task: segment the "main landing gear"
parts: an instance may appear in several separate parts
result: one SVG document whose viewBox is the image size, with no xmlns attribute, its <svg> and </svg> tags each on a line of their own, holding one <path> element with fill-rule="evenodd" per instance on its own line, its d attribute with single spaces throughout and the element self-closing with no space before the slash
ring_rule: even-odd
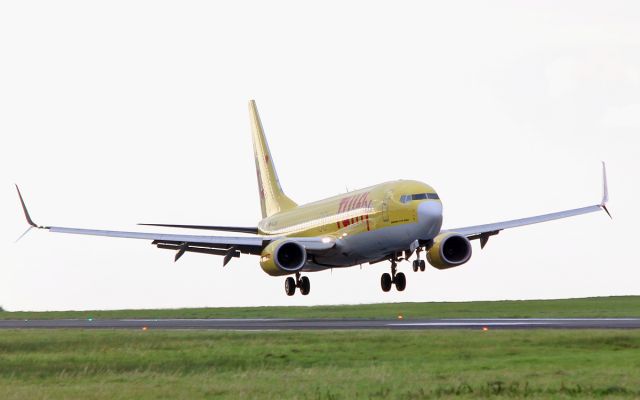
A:
<svg viewBox="0 0 640 400">
<path fill-rule="evenodd" d="M 406 277 L 404 273 L 396 273 L 397 268 L 397 264 L 395 260 L 392 260 L 391 269 L 391 274 L 385 272 L 381 277 L 381 287 L 384 292 L 389 292 L 393 284 L 395 284 L 397 291 L 403 291 L 406 287 Z"/>
<path fill-rule="evenodd" d="M 423 272 L 425 271 L 426 267 L 425 261 L 420 259 L 420 248 L 418 248 L 416 252 L 417 259 L 412 262 L 412 267 L 414 272 L 417 272 L 419 269 L 422 273 Z"/>
<path fill-rule="evenodd" d="M 303 295 L 308 295 L 310 291 L 310 281 L 308 277 L 304 276 L 301 277 L 298 271 L 295 278 L 291 277 L 286 278 L 285 283 L 285 291 L 288 296 L 291 296 L 295 294 L 296 287 L 300 288 L 300 293 Z"/>
</svg>

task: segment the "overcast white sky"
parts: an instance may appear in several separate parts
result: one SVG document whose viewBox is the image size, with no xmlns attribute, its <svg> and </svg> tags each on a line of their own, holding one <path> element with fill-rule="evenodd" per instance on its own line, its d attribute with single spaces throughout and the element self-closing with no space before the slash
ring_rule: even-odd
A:
<svg viewBox="0 0 640 400">
<path fill-rule="evenodd" d="M 640 13 L 638 2 L 410 2 L 310 2 L 23 1 L 0 2 L 0 305 L 11 310 L 44 310 L 309 304 L 545 298 L 640 294 L 640 264 L 637 250 L 640 156 Z M 409 277 L 406 292 L 381 293 L 379 275 L 389 269 L 386 264 L 311 274 L 311 295 L 286 297 L 282 281 L 262 273 L 257 257 L 245 256 L 223 269 L 221 258 L 188 253 L 175 265 L 172 252 L 157 249 L 146 241 L 70 236 L 38 231 L 13 244 L 26 227 L 12 183 L 19 182 L 35 222 L 51 225 L 132 230 L 137 222 L 255 225 L 260 217 L 246 102 L 256 98 L 282 185 L 289 196 L 302 203 L 392 179 L 418 179 L 434 186 L 445 203 L 445 227 L 486 223 L 599 203 L 601 193 L 600 160 L 607 161 L 613 222 L 603 213 L 502 232 L 481 252 L 476 242 L 471 262 L 457 269 L 414 273 L 406 263 L 400 267 Z"/>
</svg>

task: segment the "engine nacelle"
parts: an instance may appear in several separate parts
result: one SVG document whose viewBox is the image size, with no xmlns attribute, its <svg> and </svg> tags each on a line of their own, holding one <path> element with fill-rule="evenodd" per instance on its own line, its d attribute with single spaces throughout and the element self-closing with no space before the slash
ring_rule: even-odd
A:
<svg viewBox="0 0 640 400">
<path fill-rule="evenodd" d="M 438 269 L 445 269 L 459 266 L 467 262 L 470 258 L 472 254 L 472 247 L 470 241 L 464 236 L 453 232 L 451 233 L 444 233 L 437 236 L 434 240 L 433 246 L 427 250 L 427 259 L 432 266 Z"/>
<path fill-rule="evenodd" d="M 260 263 L 262 269 L 268 274 L 272 276 L 288 275 L 300 271 L 307 261 L 307 253 L 305 248 L 297 242 L 285 239 L 281 239 L 271 243 L 265 248 L 261 254 Z"/>
</svg>

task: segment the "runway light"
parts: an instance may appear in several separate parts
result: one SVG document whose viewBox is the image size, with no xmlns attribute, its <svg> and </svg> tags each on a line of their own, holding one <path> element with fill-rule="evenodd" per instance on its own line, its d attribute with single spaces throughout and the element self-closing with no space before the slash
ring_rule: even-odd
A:
<svg viewBox="0 0 640 400">
<path fill-rule="evenodd" d="M 487 331 L 490 329 L 486 326 L 483 326 L 482 329 L 483 331 Z"/>
<path fill-rule="evenodd" d="M 88 319 L 89 322 L 92 322 L 93 320 L 92 316 L 91 318 L 90 316 Z"/>
<path fill-rule="evenodd" d="M 399 314 L 398 317 L 398 319 L 403 319 L 403 315 L 401 314 Z"/>
<path fill-rule="evenodd" d="M 148 327 L 147 326 L 143 326 L 142 329 L 143 331 L 147 331 L 148 329 Z"/>
</svg>

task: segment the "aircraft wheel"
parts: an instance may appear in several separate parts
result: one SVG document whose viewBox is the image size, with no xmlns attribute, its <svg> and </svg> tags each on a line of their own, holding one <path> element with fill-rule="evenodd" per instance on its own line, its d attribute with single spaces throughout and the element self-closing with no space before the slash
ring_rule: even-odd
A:
<svg viewBox="0 0 640 400">
<path fill-rule="evenodd" d="M 304 276 L 300 279 L 300 291 L 302 295 L 308 295 L 310 292 L 310 281 L 308 277 Z"/>
<path fill-rule="evenodd" d="M 392 284 L 392 280 L 390 274 L 386 273 L 383 273 L 381 277 L 381 287 L 384 292 L 389 292 L 391 288 Z"/>
<path fill-rule="evenodd" d="M 414 260 L 412 264 L 413 271 L 416 272 L 417 272 L 420 266 L 420 264 L 419 260 Z"/>
<path fill-rule="evenodd" d="M 399 291 L 403 291 L 406 287 L 406 278 L 404 273 L 397 273 L 395 277 L 395 285 L 397 290 Z"/>
<path fill-rule="evenodd" d="M 420 260 L 419 267 L 420 271 L 423 272 L 424 272 L 426 268 L 426 264 L 424 260 Z"/>
<path fill-rule="evenodd" d="M 296 284 L 295 279 L 291 277 L 287 277 L 285 281 L 285 291 L 288 296 L 292 296 L 295 294 Z"/>
</svg>

